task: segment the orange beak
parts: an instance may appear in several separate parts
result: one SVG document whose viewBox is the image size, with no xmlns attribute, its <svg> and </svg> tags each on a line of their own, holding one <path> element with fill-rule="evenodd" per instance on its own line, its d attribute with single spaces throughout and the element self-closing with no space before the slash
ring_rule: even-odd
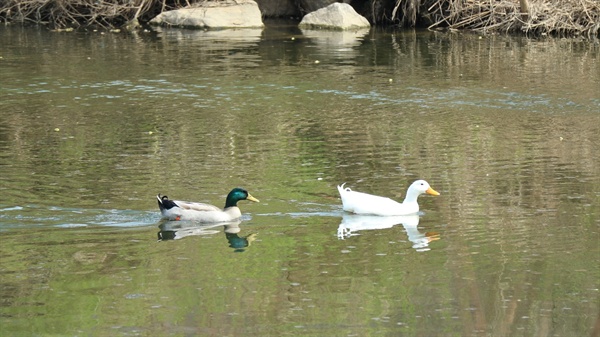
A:
<svg viewBox="0 0 600 337">
<path fill-rule="evenodd" d="M 441 194 L 430 187 L 426 190 L 426 193 L 431 195 L 438 196 Z"/>
</svg>

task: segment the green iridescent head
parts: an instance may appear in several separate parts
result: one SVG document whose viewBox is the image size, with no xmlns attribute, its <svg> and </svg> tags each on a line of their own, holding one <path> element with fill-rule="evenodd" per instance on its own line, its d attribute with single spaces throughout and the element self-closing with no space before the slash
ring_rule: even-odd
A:
<svg viewBox="0 0 600 337">
<path fill-rule="evenodd" d="M 226 201 L 225 208 L 237 206 L 237 202 L 243 200 L 249 200 L 255 202 L 259 202 L 259 200 L 250 195 L 245 189 L 241 188 L 234 188 L 227 196 Z"/>
</svg>

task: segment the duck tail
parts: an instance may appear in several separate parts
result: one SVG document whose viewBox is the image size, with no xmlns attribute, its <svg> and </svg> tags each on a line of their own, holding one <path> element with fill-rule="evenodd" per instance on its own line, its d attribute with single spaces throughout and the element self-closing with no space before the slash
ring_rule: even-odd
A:
<svg viewBox="0 0 600 337">
<path fill-rule="evenodd" d="M 157 194 L 156 199 L 157 197 L 159 209 L 162 211 L 165 209 L 164 204 L 163 206 L 162 198 L 160 194 Z"/>
<path fill-rule="evenodd" d="M 174 207 L 177 207 L 177 204 L 173 201 L 168 199 L 168 196 L 162 196 L 159 194 L 155 197 L 157 197 L 159 209 L 162 211 L 170 209 Z"/>
<path fill-rule="evenodd" d="M 345 182 L 342 184 L 337 186 L 337 188 L 341 196 L 344 192 L 350 192 L 351 190 L 350 188 L 346 188 L 345 186 L 346 182 Z"/>
</svg>

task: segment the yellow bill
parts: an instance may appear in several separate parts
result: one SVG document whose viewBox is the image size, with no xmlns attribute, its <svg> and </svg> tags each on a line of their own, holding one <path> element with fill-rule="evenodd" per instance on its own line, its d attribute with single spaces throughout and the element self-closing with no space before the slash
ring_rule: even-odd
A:
<svg viewBox="0 0 600 337">
<path fill-rule="evenodd" d="M 438 196 L 441 194 L 430 187 L 426 190 L 426 193 L 431 195 Z"/>
</svg>

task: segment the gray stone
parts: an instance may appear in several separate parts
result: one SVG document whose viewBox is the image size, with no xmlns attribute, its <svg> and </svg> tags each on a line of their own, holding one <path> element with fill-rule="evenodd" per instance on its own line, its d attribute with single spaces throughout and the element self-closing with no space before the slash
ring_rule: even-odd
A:
<svg viewBox="0 0 600 337">
<path fill-rule="evenodd" d="M 366 18 L 358 14 L 350 5 L 343 3 L 336 3 L 307 14 L 303 18 L 299 25 L 302 28 L 308 28 L 306 27 L 344 30 L 370 27 L 370 24 Z"/>
<path fill-rule="evenodd" d="M 188 7 L 176 10 L 163 12 L 150 21 L 151 24 L 170 26 L 178 26 L 198 28 L 256 28 L 263 27 L 262 16 L 258 6 L 256 2 L 251 0 L 234 0 L 236 1 L 218 2 L 217 3 L 211 2 L 203 3 L 199 6 Z"/>
</svg>

